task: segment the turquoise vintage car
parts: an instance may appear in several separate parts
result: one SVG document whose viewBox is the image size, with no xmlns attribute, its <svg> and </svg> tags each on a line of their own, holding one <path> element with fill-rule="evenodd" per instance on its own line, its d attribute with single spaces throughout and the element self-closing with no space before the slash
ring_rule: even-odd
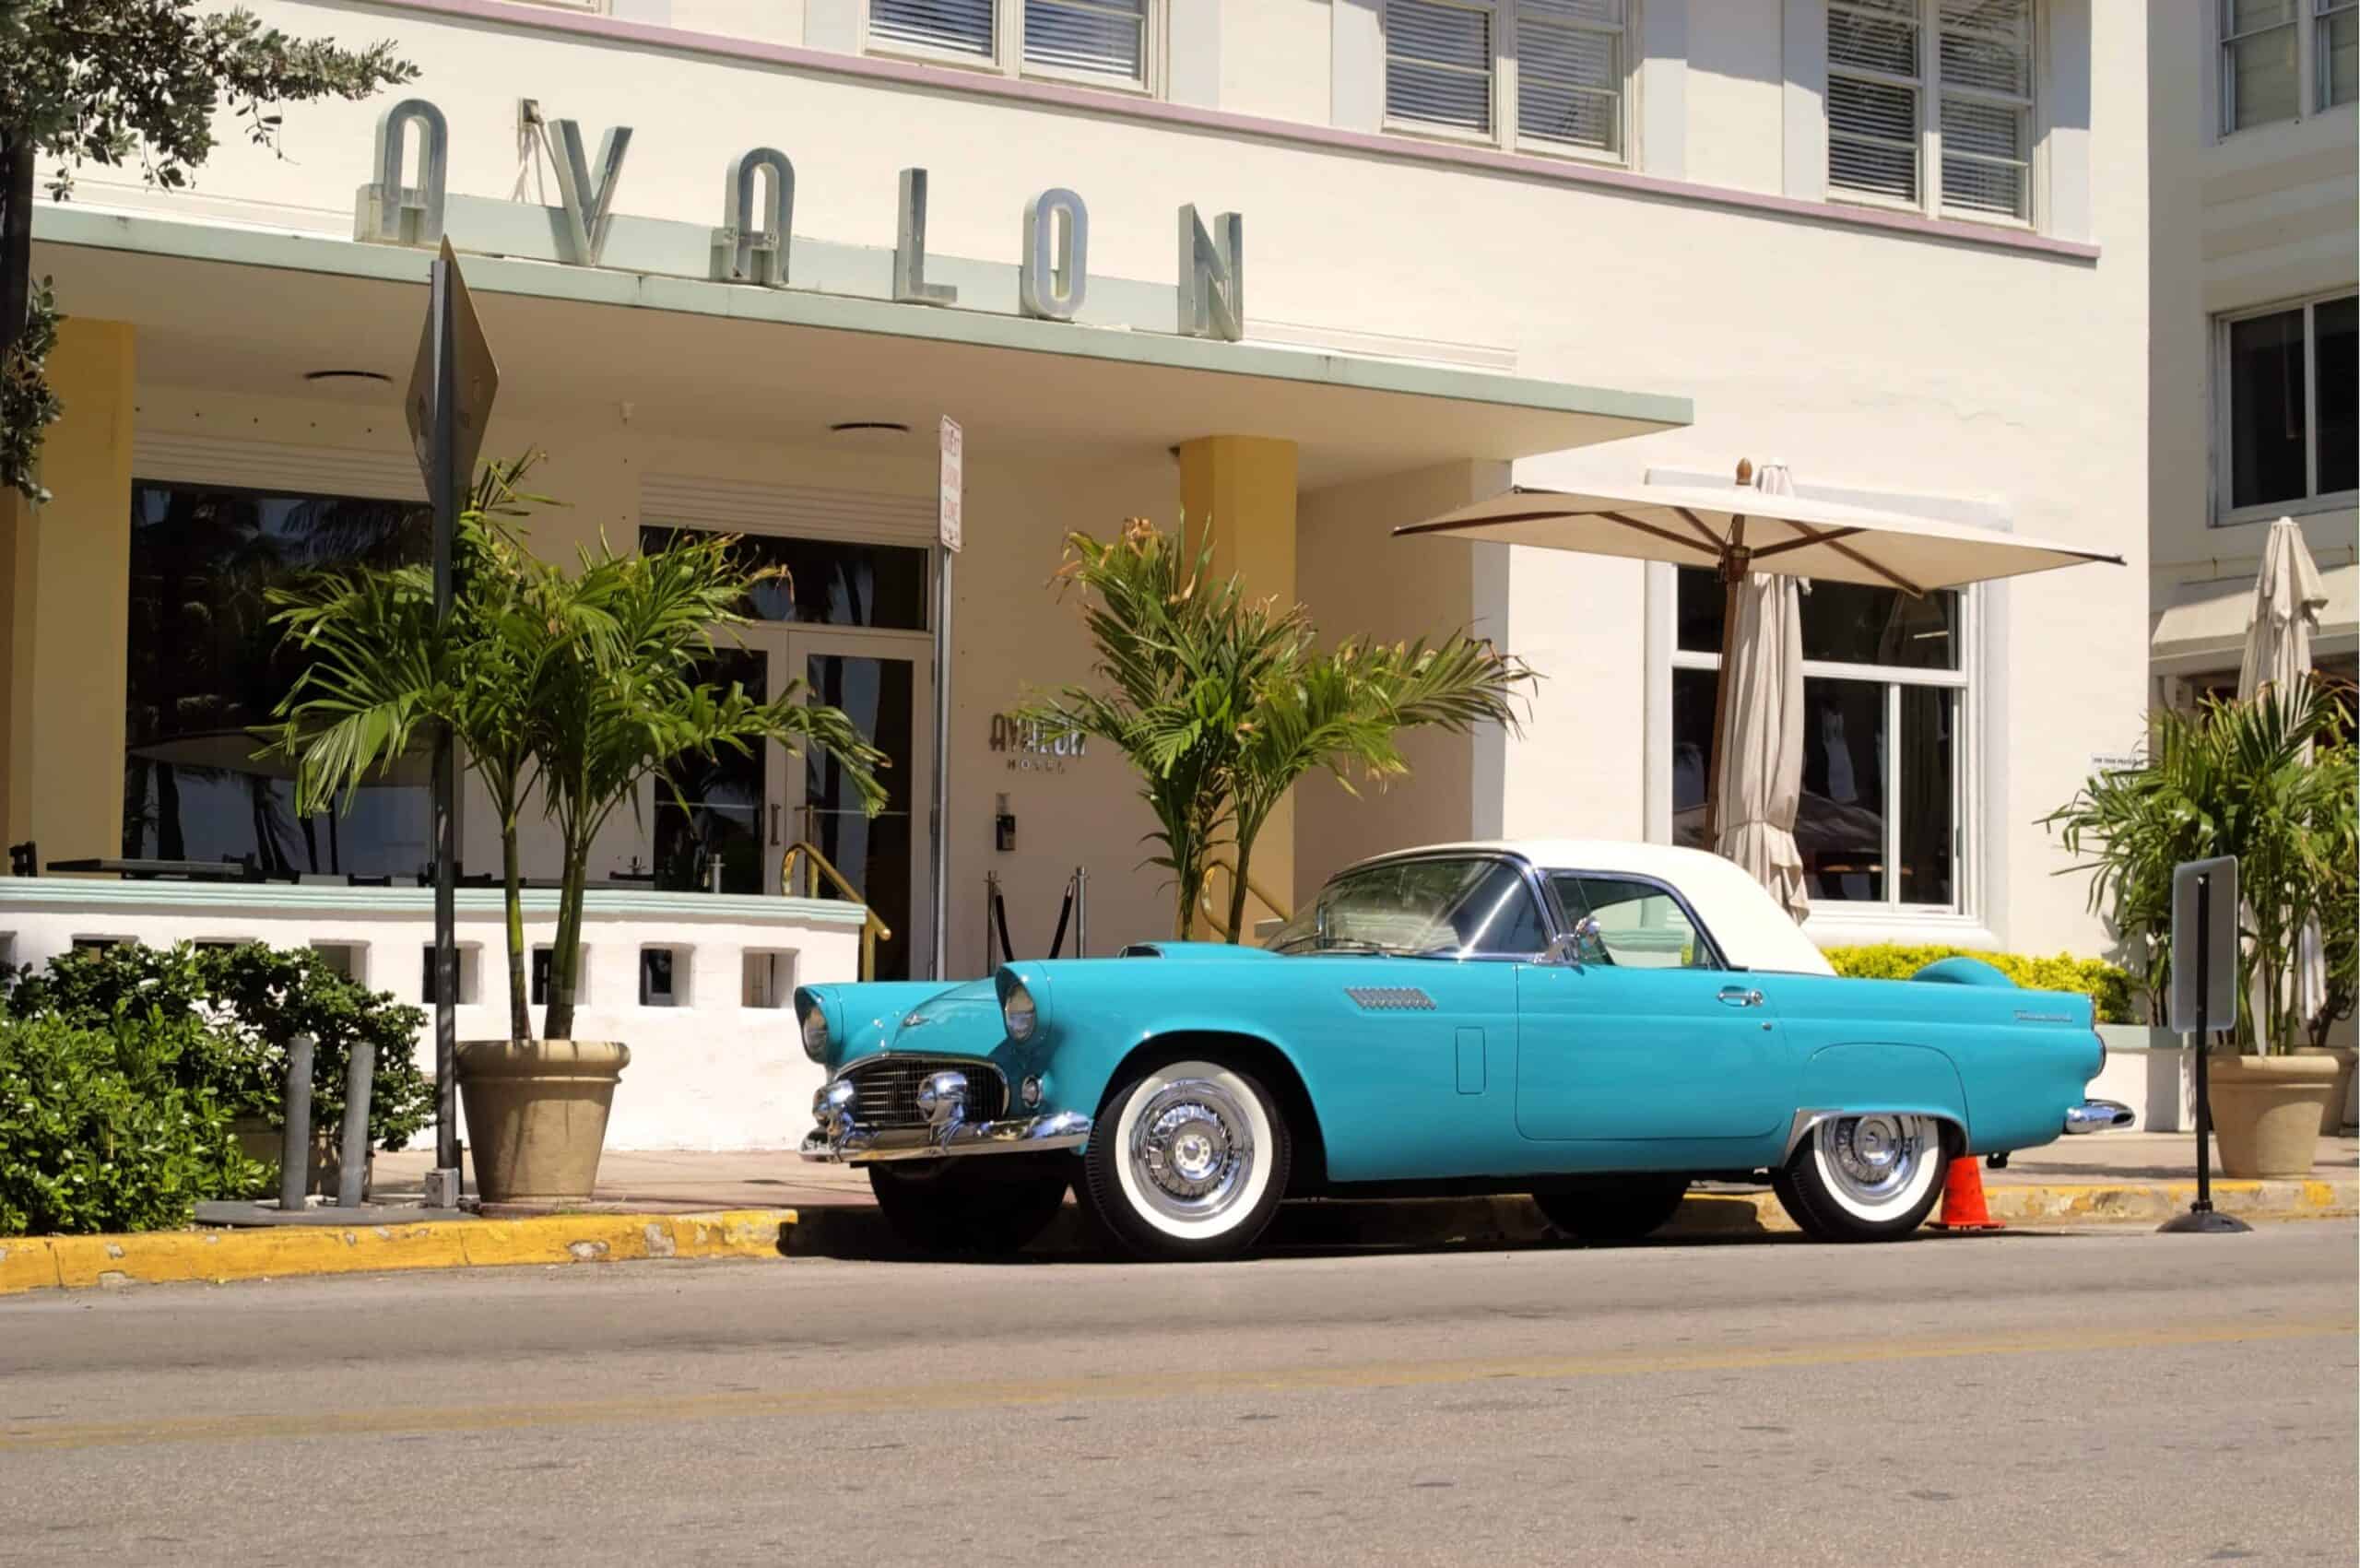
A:
<svg viewBox="0 0 2360 1568">
<path fill-rule="evenodd" d="M 1732 863 L 1696 851 L 1621 843 L 1557 842 L 1448 845 L 1388 855 L 1341 871 L 1261 949 L 1153 941 L 1108 959 L 1012 963 L 973 984 L 813 984 L 796 993 L 806 1051 L 829 1070 L 804 1156 L 867 1166 L 884 1215 L 906 1240 L 927 1250 L 990 1252 L 1019 1248 L 1049 1223 L 1068 1189 L 1121 1244 L 1150 1258 L 1227 1257 L 1251 1248 L 1286 1197 L 1528 1191 L 1556 1227 L 1584 1239 L 1635 1239 L 1667 1221 L 1693 1180 L 1767 1180 L 1801 1229 L 1824 1240 L 1889 1240 L 1917 1229 L 1940 1196 L 1947 1162 L 2130 1122 L 2128 1108 L 2083 1097 L 2105 1055 L 2087 996 L 2021 990 L 1986 964 L 1951 959 L 1905 982 L 1842 979 L 1764 891 Z"/>
</svg>

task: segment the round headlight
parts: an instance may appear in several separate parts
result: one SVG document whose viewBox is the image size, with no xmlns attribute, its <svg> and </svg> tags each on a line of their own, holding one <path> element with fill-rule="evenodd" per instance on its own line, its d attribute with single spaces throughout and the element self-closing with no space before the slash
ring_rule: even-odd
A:
<svg viewBox="0 0 2360 1568">
<path fill-rule="evenodd" d="M 1037 1006 L 1025 988 L 1020 984 L 1010 987 L 1002 1004 L 1005 1028 L 1009 1039 L 1020 1043 L 1029 1040 L 1038 1028 Z"/>
<path fill-rule="evenodd" d="M 816 1062 L 824 1060 L 831 1043 L 828 1024 L 823 1008 L 815 1002 L 807 1006 L 801 1016 L 801 1032 L 803 1044 L 808 1055 Z"/>
</svg>

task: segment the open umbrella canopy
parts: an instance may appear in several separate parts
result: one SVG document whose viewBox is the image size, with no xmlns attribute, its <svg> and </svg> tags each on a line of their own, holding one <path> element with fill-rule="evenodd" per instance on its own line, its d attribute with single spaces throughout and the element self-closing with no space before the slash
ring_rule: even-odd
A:
<svg viewBox="0 0 2360 1568">
<path fill-rule="evenodd" d="M 1750 571 L 1898 588 L 1912 595 L 2093 561 L 2124 562 L 2120 556 L 1970 525 L 1742 488 L 1640 485 L 1571 492 L 1517 487 L 1490 500 L 1393 530 L 1398 536 L 1430 534 L 1733 571 Z"/>
</svg>

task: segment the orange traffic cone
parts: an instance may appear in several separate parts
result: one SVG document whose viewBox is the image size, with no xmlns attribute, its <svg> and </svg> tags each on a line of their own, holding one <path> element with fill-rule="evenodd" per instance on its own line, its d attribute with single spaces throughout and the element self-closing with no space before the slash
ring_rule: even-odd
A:
<svg viewBox="0 0 2360 1568">
<path fill-rule="evenodd" d="M 2003 1223 L 1991 1219 L 1988 1211 L 1976 1156 L 1965 1155 L 1953 1160 L 1948 1168 L 1941 1217 L 1933 1223 L 1936 1229 L 1954 1232 L 1994 1231 L 2004 1228 Z"/>
</svg>

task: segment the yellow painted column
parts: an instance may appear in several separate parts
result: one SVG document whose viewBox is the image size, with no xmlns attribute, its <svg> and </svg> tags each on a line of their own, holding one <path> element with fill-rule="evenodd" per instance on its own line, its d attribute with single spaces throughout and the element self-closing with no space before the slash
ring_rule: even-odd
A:
<svg viewBox="0 0 2360 1568">
<path fill-rule="evenodd" d="M 1283 607 L 1296 603 L 1297 514 L 1297 450 L 1292 442 L 1245 435 L 1219 435 L 1186 442 L 1178 448 L 1183 519 L 1191 549 L 1202 548 L 1208 529 L 1212 542 L 1212 568 L 1218 575 L 1238 574 L 1251 595 L 1275 597 Z M 1247 876 L 1277 909 L 1255 898 L 1247 905 L 1248 936 L 1254 923 L 1292 909 L 1294 874 L 1294 801 L 1291 796 L 1274 811 L 1255 843 Z M 1215 873 L 1212 883 L 1216 902 L 1227 899 L 1227 875 Z"/>
<path fill-rule="evenodd" d="M 14 498 L 0 507 L 0 525 L 6 533 L 0 609 L 6 616 L 6 816 L 7 843 L 36 842 L 42 860 L 117 855 L 122 843 L 126 694 L 130 496 L 134 414 L 134 333 L 127 324 L 68 318 L 48 362 L 48 375 L 65 411 L 43 442 L 39 476 L 53 499 L 40 507 Z"/>
</svg>

